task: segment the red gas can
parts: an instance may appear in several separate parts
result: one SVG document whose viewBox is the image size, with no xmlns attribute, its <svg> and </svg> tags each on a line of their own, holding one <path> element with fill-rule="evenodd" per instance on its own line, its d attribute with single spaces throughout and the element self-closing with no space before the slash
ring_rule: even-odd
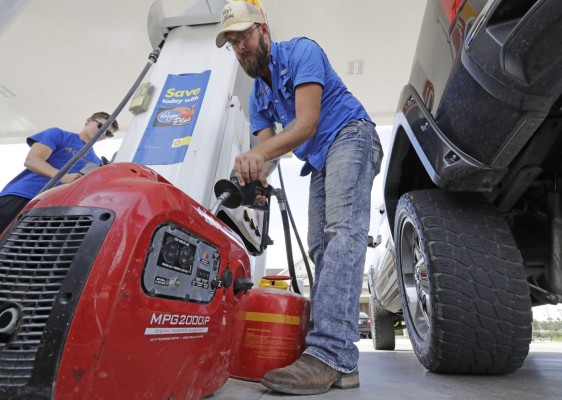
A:
<svg viewBox="0 0 562 400">
<path fill-rule="evenodd" d="M 300 357 L 305 347 L 305 337 L 308 331 L 310 315 L 310 301 L 305 297 L 285 290 L 257 288 L 251 290 L 241 300 L 245 308 L 244 319 L 245 319 L 243 337 L 239 351 L 233 362 L 230 376 L 237 379 L 259 381 L 270 370 L 287 366 Z"/>
</svg>

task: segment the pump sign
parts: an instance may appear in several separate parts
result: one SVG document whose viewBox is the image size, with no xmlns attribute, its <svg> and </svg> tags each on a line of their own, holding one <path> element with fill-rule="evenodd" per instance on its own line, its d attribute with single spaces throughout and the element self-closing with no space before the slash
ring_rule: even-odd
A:
<svg viewBox="0 0 562 400">
<path fill-rule="evenodd" d="M 207 86 L 211 71 L 207 70 L 201 73 L 195 74 L 168 75 L 168 76 L 145 132 L 134 157 L 133 162 L 145 165 L 168 165 L 182 162 L 187 152 Z"/>
</svg>

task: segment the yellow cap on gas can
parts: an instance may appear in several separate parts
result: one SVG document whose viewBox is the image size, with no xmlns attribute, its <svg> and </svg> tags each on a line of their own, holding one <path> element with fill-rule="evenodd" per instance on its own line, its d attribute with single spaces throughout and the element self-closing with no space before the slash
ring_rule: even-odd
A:
<svg viewBox="0 0 562 400">
<path fill-rule="evenodd" d="M 259 283 L 258 288 L 268 288 L 286 290 L 289 288 L 289 282 L 292 278 L 290 276 L 278 275 L 271 275 L 262 277 Z"/>
</svg>

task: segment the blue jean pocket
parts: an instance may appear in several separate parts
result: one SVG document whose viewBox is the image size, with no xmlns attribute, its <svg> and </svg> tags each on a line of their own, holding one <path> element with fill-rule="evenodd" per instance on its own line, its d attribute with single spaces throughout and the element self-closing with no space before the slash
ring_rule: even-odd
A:
<svg viewBox="0 0 562 400">
<path fill-rule="evenodd" d="M 382 147 L 378 139 L 373 137 L 372 139 L 371 146 L 371 159 L 375 172 L 375 176 L 380 172 L 381 164 L 382 164 L 383 154 Z"/>
</svg>

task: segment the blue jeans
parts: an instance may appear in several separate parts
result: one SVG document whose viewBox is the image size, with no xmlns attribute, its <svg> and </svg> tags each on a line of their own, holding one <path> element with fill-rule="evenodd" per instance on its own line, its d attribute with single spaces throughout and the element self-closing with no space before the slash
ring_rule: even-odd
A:
<svg viewBox="0 0 562 400">
<path fill-rule="evenodd" d="M 359 352 L 354 343 L 359 340 L 358 324 L 359 312 L 359 300 L 361 292 L 370 219 L 370 210 L 372 182 L 379 171 L 383 155 L 379 138 L 374 126 L 367 121 L 359 120 L 350 123 L 338 133 L 327 154 L 325 169 L 321 171 L 313 170 L 310 183 L 308 217 L 309 221 L 308 236 L 309 254 L 315 265 L 315 279 L 311 294 L 311 329 L 307 336 L 305 353 L 315 357 L 341 373 L 353 372 L 357 367 Z"/>
</svg>

